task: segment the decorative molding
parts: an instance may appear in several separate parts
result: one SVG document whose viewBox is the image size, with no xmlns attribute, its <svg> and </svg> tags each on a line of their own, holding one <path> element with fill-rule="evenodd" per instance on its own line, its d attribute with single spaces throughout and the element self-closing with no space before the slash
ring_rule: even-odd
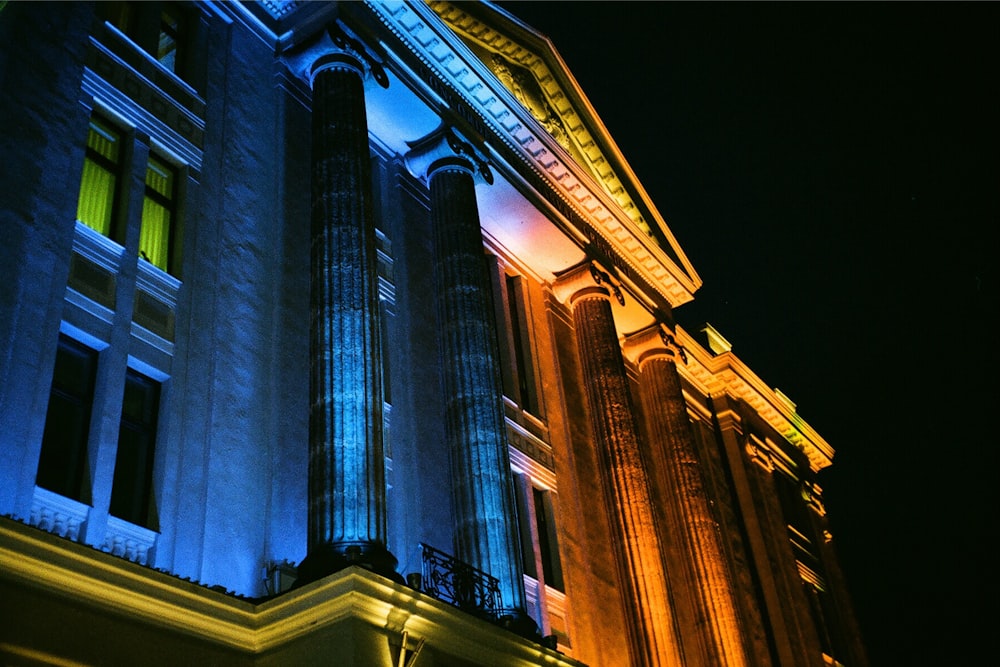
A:
<svg viewBox="0 0 1000 667">
<path fill-rule="evenodd" d="M 607 272 L 595 261 L 587 260 L 558 274 L 555 281 L 552 285 L 552 293 L 559 302 L 570 306 L 578 300 L 589 295 L 596 295 L 610 300 L 613 293 L 618 304 L 624 306 L 624 299 L 619 285 L 613 281 Z"/>
<path fill-rule="evenodd" d="M 677 366 L 682 377 L 707 396 L 728 395 L 734 399 L 742 401 L 787 442 L 806 455 L 814 472 L 821 470 L 832 463 L 834 449 L 804 420 L 789 405 L 788 401 L 780 397 L 731 351 L 714 354 L 705 349 L 695 338 L 678 325 L 675 329 L 675 338 L 687 351 L 688 363 Z"/>
<path fill-rule="evenodd" d="M 657 358 L 665 358 L 673 362 L 678 356 L 686 364 L 688 360 L 686 350 L 666 328 L 663 324 L 657 322 L 650 326 L 632 334 L 626 335 L 623 342 L 623 352 L 626 358 L 640 368 L 645 361 Z"/>
<path fill-rule="evenodd" d="M 91 47 L 88 53 L 88 62 L 83 74 L 82 91 L 107 111 L 150 136 L 159 146 L 195 171 L 200 172 L 202 165 L 205 124 L 205 102 L 182 82 L 175 80 L 176 85 L 185 87 L 178 94 L 186 96 L 192 108 L 188 108 L 164 92 L 162 87 L 153 82 L 95 38 L 91 37 Z M 154 61 L 150 61 L 160 75 L 176 78 Z M 138 49 L 143 59 L 149 56 Z M 128 40 L 115 30 L 121 39 Z M 92 103 L 85 98 L 88 108 Z"/>
<path fill-rule="evenodd" d="M 124 618 L 145 627 L 170 629 L 258 656 L 302 637 L 345 623 L 360 623 L 389 638 L 389 632 L 407 632 L 425 639 L 438 652 L 472 664 L 492 663 L 521 667 L 540 665 L 582 667 L 580 663 L 419 592 L 358 567 L 350 567 L 334 575 L 259 603 L 210 590 L 206 587 L 39 532 L 9 519 L 0 518 L 0 579 L 28 582 L 34 590 L 47 592 L 81 608 Z"/>
<path fill-rule="evenodd" d="M 774 462 L 768 447 L 752 434 L 746 438 L 744 448 L 751 462 L 756 464 L 769 474 L 774 472 L 775 468 Z"/>
<path fill-rule="evenodd" d="M 566 94 L 558 78 L 548 65 L 545 59 L 464 10 L 461 5 L 437 0 L 428 3 L 431 9 L 452 28 L 466 39 L 489 51 L 492 55 L 486 64 L 492 72 L 556 142 L 573 155 L 640 229 L 649 235 L 650 227 L 632 198 L 585 121 L 574 106 L 571 96 Z M 585 111 L 593 112 L 588 103 L 582 100 Z"/>
<path fill-rule="evenodd" d="M 411 175 L 419 180 L 429 179 L 432 172 L 447 165 L 458 168 L 479 176 L 486 183 L 492 185 L 494 180 L 485 152 L 474 147 L 470 141 L 454 128 L 442 125 L 425 137 L 407 143 L 411 150 L 404 156 L 404 164 Z"/>
<path fill-rule="evenodd" d="M 601 270 L 594 262 L 590 262 L 590 273 L 595 283 L 600 286 L 606 284 L 620 306 L 625 306 L 625 300 L 619 284 L 613 281 L 608 273 Z"/>
<path fill-rule="evenodd" d="M 148 565 L 150 553 L 156 544 L 157 532 L 131 523 L 114 516 L 108 515 L 105 538 L 100 550 L 142 565 Z"/>
<path fill-rule="evenodd" d="M 82 528 L 88 519 L 90 506 L 40 487 L 35 485 L 29 519 L 29 524 L 42 530 L 76 542 L 79 538 Z"/>
<path fill-rule="evenodd" d="M 675 306 L 690 300 L 701 281 L 679 268 L 661 247 L 635 224 L 622 209 L 544 129 L 492 72 L 457 37 L 434 11 L 421 3 L 411 3 L 394 0 L 366 0 L 366 4 L 389 31 L 436 77 L 457 94 L 473 116 L 469 122 L 482 124 L 551 189 L 552 193 L 585 223 L 581 231 L 592 241 L 615 249 L 615 259 L 621 261 L 626 269 Z"/>
<path fill-rule="evenodd" d="M 540 485 L 553 492 L 557 492 L 557 480 L 554 468 L 554 457 L 551 449 L 548 445 L 528 436 L 523 430 L 519 430 L 516 425 L 508 420 L 507 424 L 508 428 L 507 433 L 509 444 L 509 452 L 511 467 L 526 474 Z"/>
<path fill-rule="evenodd" d="M 345 68 L 356 72 L 364 79 L 372 78 L 381 88 L 388 88 L 389 80 L 382 62 L 376 57 L 339 21 L 332 21 L 319 33 L 306 42 L 281 53 L 280 59 L 294 76 L 307 81 L 311 90 L 316 76 L 324 70 L 334 68 Z"/>
<path fill-rule="evenodd" d="M 262 8 L 274 19 L 281 19 L 290 14 L 300 7 L 304 3 L 300 0 L 258 0 Z"/>
</svg>

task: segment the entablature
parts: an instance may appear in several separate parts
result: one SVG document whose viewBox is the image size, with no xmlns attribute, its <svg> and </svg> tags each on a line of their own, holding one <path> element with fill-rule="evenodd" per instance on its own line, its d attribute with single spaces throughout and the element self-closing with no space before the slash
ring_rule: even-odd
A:
<svg viewBox="0 0 1000 667">
<path fill-rule="evenodd" d="M 371 0 L 366 3 L 383 26 L 408 53 L 398 55 L 411 62 L 406 66 L 423 80 L 406 82 L 413 85 L 433 88 L 430 94 L 447 100 L 449 111 L 468 126 L 461 129 L 483 139 L 500 171 L 506 171 L 518 181 L 515 186 L 525 196 L 545 198 L 551 213 L 571 240 L 582 247 L 593 245 L 599 253 L 612 255 L 611 263 L 634 283 L 652 291 L 674 307 L 690 300 L 701 281 L 692 271 L 681 268 L 651 235 L 645 232 L 593 176 L 559 143 L 488 67 L 431 8 L 423 4 L 384 0 Z M 402 68 L 387 61 L 387 68 Z"/>
<path fill-rule="evenodd" d="M 706 349 L 690 334 L 678 325 L 676 329 L 677 339 L 687 353 L 687 361 L 678 365 L 678 370 L 683 377 L 707 396 L 727 395 L 743 402 L 758 414 L 763 420 L 789 443 L 806 455 L 814 473 L 832 464 L 834 449 L 807 423 L 797 414 L 795 405 L 781 391 L 769 387 L 741 360 L 730 350 L 714 354 Z"/>
</svg>

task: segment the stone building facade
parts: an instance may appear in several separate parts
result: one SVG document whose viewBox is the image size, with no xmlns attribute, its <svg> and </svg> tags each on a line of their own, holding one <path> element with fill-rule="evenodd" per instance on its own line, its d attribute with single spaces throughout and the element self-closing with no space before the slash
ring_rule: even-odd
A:
<svg viewBox="0 0 1000 667">
<path fill-rule="evenodd" d="M 866 665 L 866 660 L 832 545 L 816 474 L 832 461 L 832 448 L 796 414 L 795 405 L 749 370 L 711 326 L 692 333 L 674 324 L 673 312 L 694 297 L 701 280 L 547 38 L 490 4 L 385 0 L 338 2 L 11 2 L 0 5 L 0 170 L 0 267 L 0 653 L 7 664 L 701 665 Z"/>
</svg>

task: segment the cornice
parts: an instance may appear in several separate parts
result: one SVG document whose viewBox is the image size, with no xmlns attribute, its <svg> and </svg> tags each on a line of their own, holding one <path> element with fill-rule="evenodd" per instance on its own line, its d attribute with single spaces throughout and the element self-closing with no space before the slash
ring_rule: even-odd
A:
<svg viewBox="0 0 1000 667">
<path fill-rule="evenodd" d="M 210 590 L 205 587 L 109 555 L 0 516 L 0 578 L 15 581 L 32 591 L 46 591 L 86 609 L 99 609 L 111 615 L 186 634 L 250 654 L 259 654 L 343 621 L 359 621 L 400 640 L 404 631 L 416 641 L 423 639 L 436 650 L 470 663 L 483 661 L 513 667 L 541 665 L 581 666 L 578 662 L 458 610 L 445 603 L 355 566 L 270 600 L 257 603 Z"/>
<path fill-rule="evenodd" d="M 632 272 L 674 306 L 690 301 L 701 282 L 678 267 L 652 237 L 645 233 L 597 181 L 552 138 L 532 115 L 458 37 L 453 30 L 428 5 L 397 0 L 366 0 L 366 4 L 382 24 L 429 70 L 454 91 L 505 148 L 545 183 L 552 193 L 588 227 L 583 232 L 591 240 L 611 249 Z"/>
<path fill-rule="evenodd" d="M 556 113 L 561 130 L 572 136 L 584 163 L 606 191 L 641 229 L 649 234 L 649 226 L 599 145 L 576 110 L 544 58 L 501 32 L 494 26 L 465 11 L 466 5 L 460 5 L 444 0 L 431 0 L 427 5 L 455 30 L 508 60 L 531 72 Z M 547 44 L 549 52 L 556 53 L 548 39 L 543 38 Z"/>
<path fill-rule="evenodd" d="M 662 237 L 657 244 L 664 242 L 669 248 L 670 260 L 691 278 L 697 290 L 700 279 L 669 228 L 633 171 L 551 40 L 500 8 L 494 7 L 489 11 L 505 16 L 518 27 L 514 28 L 509 23 L 504 26 L 508 31 L 513 30 L 514 39 L 480 16 L 479 3 L 454 3 L 447 0 L 432 0 L 427 4 L 463 37 L 530 73 L 545 98 L 540 104 L 524 99 L 528 95 L 523 92 L 518 98 L 526 107 L 537 107 L 531 113 L 559 143 L 572 154 L 573 159 L 581 164 L 643 234 Z"/>
<path fill-rule="evenodd" d="M 806 455 L 814 472 L 831 465 L 835 450 L 807 423 L 795 412 L 795 405 L 779 390 L 769 387 L 746 364 L 730 351 L 714 355 L 703 347 L 696 338 L 677 325 L 676 330 L 676 339 L 687 353 L 687 362 L 677 364 L 678 372 L 707 396 L 716 396 L 724 394 L 744 402 L 789 443 Z"/>
</svg>

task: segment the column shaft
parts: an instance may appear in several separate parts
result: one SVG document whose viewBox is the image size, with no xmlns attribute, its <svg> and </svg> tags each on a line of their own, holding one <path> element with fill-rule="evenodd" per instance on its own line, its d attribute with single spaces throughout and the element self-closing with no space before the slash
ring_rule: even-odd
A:
<svg viewBox="0 0 1000 667">
<path fill-rule="evenodd" d="M 309 555 L 299 572 L 315 579 L 354 562 L 384 573 L 394 573 L 395 561 L 386 551 L 385 474 L 382 435 L 382 402 L 375 233 L 372 211 L 368 135 L 363 83 L 359 69 L 341 65 L 319 71 L 313 83 L 312 142 L 311 284 L 310 365 Z"/>
<path fill-rule="evenodd" d="M 503 607 L 517 617 L 525 608 L 522 569 L 503 407 L 503 400 L 489 281 L 484 253 L 473 178 L 468 168 L 444 167 L 433 170 L 430 176 L 431 211 L 436 245 L 435 275 L 439 291 L 438 304 L 447 439 L 451 451 L 457 557 L 500 579 Z"/>
<path fill-rule="evenodd" d="M 672 611 L 662 551 L 653 511 L 648 476 L 640 453 L 636 422 L 608 295 L 591 294 L 576 300 L 573 306 L 573 319 L 594 436 L 599 453 L 611 527 L 615 532 L 612 537 L 623 585 L 626 609 L 630 622 L 631 642 L 634 665 L 683 665 Z"/>
<path fill-rule="evenodd" d="M 667 508 L 669 539 L 679 540 L 694 580 L 692 584 L 702 631 L 706 634 L 704 643 L 709 653 L 709 663 L 738 667 L 748 664 L 733 585 L 729 572 L 719 529 L 712 512 L 698 455 L 695 447 L 679 377 L 673 357 L 664 354 L 643 361 L 640 366 L 640 392 L 652 447 L 665 472 L 668 487 Z"/>
</svg>

